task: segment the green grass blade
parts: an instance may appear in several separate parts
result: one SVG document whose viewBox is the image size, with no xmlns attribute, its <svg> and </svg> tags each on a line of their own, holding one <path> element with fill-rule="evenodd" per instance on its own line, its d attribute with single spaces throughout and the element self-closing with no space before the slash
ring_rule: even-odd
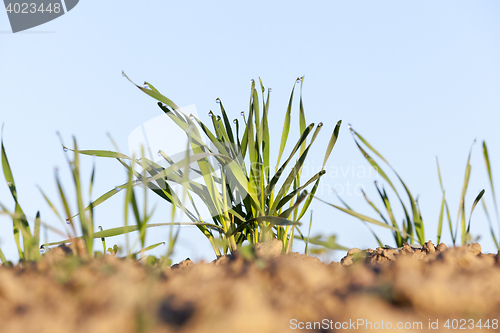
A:
<svg viewBox="0 0 500 333">
<path fill-rule="evenodd" d="M 355 142 L 358 148 L 365 158 L 369 163 L 377 172 L 391 187 L 398 197 L 399 197 L 399 195 L 395 187 L 389 178 L 383 170 L 379 165 L 360 145 L 355 138 Z M 357 134 L 351 127 L 351 133 L 353 133 Z"/>
<path fill-rule="evenodd" d="M 442 229 L 444 210 L 446 202 L 445 195 L 445 191 L 443 186 L 438 157 L 435 157 L 437 168 L 439 181 L 441 190 L 442 190 L 443 196 L 440 213 L 438 221 L 437 240 L 437 244 L 439 244 L 441 239 Z M 450 229 L 451 234 L 453 239 L 453 231 L 454 230 Z"/>
<path fill-rule="evenodd" d="M 38 188 L 45 200 L 48 204 L 49 206 L 58 218 L 64 225 L 64 221 L 63 219 L 56 208 L 55 207 L 52 203 L 51 201 L 41 188 L 37 185 Z"/>
<path fill-rule="evenodd" d="M 132 232 L 140 230 L 137 225 L 131 225 L 127 227 L 118 227 L 105 230 L 104 231 L 94 232 L 93 237 L 96 238 L 105 238 L 117 236 Z M 163 226 L 178 225 L 191 226 L 202 225 L 218 230 L 222 231 L 222 227 L 209 223 L 200 223 L 178 222 L 172 222 L 170 223 L 164 223 L 146 224 L 145 228 L 159 227 Z M 77 237 L 60 241 L 42 244 L 46 247 L 49 246 L 59 245 L 65 243 L 69 243 L 76 239 L 81 239 L 81 237 Z"/>
<path fill-rule="evenodd" d="M 406 191 L 410 201 L 412 210 L 413 220 L 414 225 L 417 236 L 419 243 L 423 245 L 425 242 L 424 224 L 423 223 L 418 207 L 417 203 L 414 199 L 406 185 L 399 176 L 398 177 Z"/>
<path fill-rule="evenodd" d="M 305 255 L 309 255 L 308 248 L 310 239 L 310 235 L 312 224 L 313 218 L 312 220 L 313 215 L 313 211 L 311 211 L 310 216 L 310 221 L 309 225 L 307 238 L 305 242 Z"/>
<path fill-rule="evenodd" d="M 105 237 L 102 237 L 101 240 L 103 247 L 103 254 L 106 254 L 107 250 L 106 244 Z M 98 226 L 99 231 L 103 231 L 104 229 L 103 230 L 102 226 Z M 127 254 L 128 252 L 128 245 L 127 247 Z"/>
<path fill-rule="evenodd" d="M 255 140 L 259 147 L 261 146 L 262 138 L 261 130 L 260 125 L 260 109 L 257 90 L 255 88 L 253 92 L 252 103 L 254 118 L 255 129 L 256 137 L 255 135 L 256 140 Z"/>
<path fill-rule="evenodd" d="M 471 210 L 471 211 L 468 223 L 467 229 L 467 233 L 470 233 L 470 229 L 471 219 L 473 212 L 476 206 L 481 199 L 485 192 L 484 188 L 477 196 L 473 203 Z"/>
<path fill-rule="evenodd" d="M 491 235 L 497 249 L 497 251 L 500 250 L 500 245 L 498 242 L 494 232 L 493 227 L 489 213 L 486 205 L 485 200 L 482 200 L 482 203 L 489 226 Z"/>
<path fill-rule="evenodd" d="M 390 224 L 389 223 L 386 219 L 382 213 L 370 199 L 369 199 L 364 190 L 362 190 L 362 193 L 366 202 L 374 209 L 381 218 L 383 222 L 385 222 L 386 224 Z M 348 205 L 342 200 L 339 198 L 344 205 L 348 209 L 350 209 Z M 381 194 L 380 192 L 379 190 L 379 194 Z"/>
<path fill-rule="evenodd" d="M 375 186 L 383 202 L 390 219 L 392 225 L 396 227 L 398 227 L 397 223 L 395 219 L 391 204 L 390 203 L 387 193 L 382 185 L 382 189 L 380 189 L 377 182 L 375 180 Z"/>
<path fill-rule="evenodd" d="M 323 170 L 330 156 L 336 142 L 338 138 L 341 125 L 342 121 L 340 121 L 342 120 L 338 121 L 335 127 L 328 145 L 327 148 L 325 155 L 324 161 L 322 167 Z"/>
<path fill-rule="evenodd" d="M 439 162 L 437 157 L 435 157 L 436 162 L 437 166 L 438 175 L 440 186 L 442 191 L 444 192 L 444 188 L 443 186 L 441 174 L 440 169 Z"/>
<path fill-rule="evenodd" d="M 176 110 L 180 108 L 172 101 L 158 92 L 159 91 L 147 83 L 145 85 L 151 88 L 151 90 L 140 86 L 136 84 L 128 78 L 124 72 L 121 74 L 125 77 L 133 84 L 142 91 L 150 96 L 155 99 L 167 105 L 173 109 Z"/>
<path fill-rule="evenodd" d="M 465 234 L 466 230 L 465 221 L 465 198 L 467 190 L 470 177 L 471 168 L 470 161 L 473 147 L 471 147 L 468 157 L 466 167 L 460 200 L 456 226 L 455 231 L 455 239 L 457 238 L 458 226 L 459 221 L 461 221 L 462 231 L 462 245 L 465 241 Z M 473 146 L 475 142 L 474 139 Z"/>
<path fill-rule="evenodd" d="M 1 147 L 2 161 L 2 166 L 5 180 L 6 180 L 8 186 L 13 198 L 16 203 L 18 202 L 17 196 L 17 192 L 15 183 L 13 175 L 10 166 L 6 153 L 5 148 L 3 142 L 3 128 L 2 131 Z"/>
<path fill-rule="evenodd" d="M 79 154 L 75 153 L 74 156 L 74 160 L 71 166 L 72 166 L 73 179 L 75 184 L 75 189 L 77 202 L 77 206 L 78 210 L 81 229 L 88 255 L 91 257 L 93 252 L 93 239 L 92 235 L 93 231 L 93 224 L 91 219 L 87 219 L 85 212 L 85 208 L 83 200 L 81 181 L 80 173 Z M 78 151 L 77 143 L 75 138 L 73 138 L 73 143 L 76 151 Z"/>
<path fill-rule="evenodd" d="M 390 165 L 386 159 L 367 141 L 358 133 L 350 126 L 349 127 L 350 129 L 352 134 L 357 137 L 361 141 L 373 152 L 388 165 L 390 166 Z"/>
<path fill-rule="evenodd" d="M 231 124 L 224 108 L 221 101 L 220 105 L 222 116 L 224 122 L 225 130 L 229 139 L 229 142 L 233 144 L 234 146 L 235 142 L 234 135 L 231 126 Z"/>
<path fill-rule="evenodd" d="M 40 256 L 39 245 L 40 247 L 40 231 L 41 221 L 40 212 L 38 211 L 36 215 L 34 227 L 34 231 L 32 241 L 33 242 L 32 247 L 32 253 L 31 255 L 33 259 L 37 260 Z"/>
<path fill-rule="evenodd" d="M 300 91 L 299 112 L 299 128 L 301 134 L 305 131 L 307 125 L 306 122 L 304 109 L 302 92 L 303 88 L 304 77 L 302 77 L 300 81 L 301 82 L 300 87 Z M 302 154 L 305 150 L 306 146 L 306 142 L 304 142 L 301 146 L 300 150 L 300 154 Z"/>
<path fill-rule="evenodd" d="M 263 115 L 261 124 L 262 140 L 262 147 L 261 145 L 262 152 L 262 156 L 263 164 L 265 175 L 265 181 L 269 183 L 270 175 L 270 142 L 269 127 L 268 118 L 269 100 L 271 89 L 268 90 L 267 99 L 263 111 Z"/>
<path fill-rule="evenodd" d="M 13 175 L 7 156 L 3 141 L 3 127 L 2 125 L 1 142 L 1 151 L 2 167 L 5 179 L 15 203 L 15 212 L 17 217 L 12 217 L 13 225 L 13 232 L 15 241 L 18 249 L 19 255 L 21 259 L 30 259 L 25 257 L 25 252 L 29 250 L 29 245 L 31 236 L 31 232 L 23 210 L 18 202 L 17 191 Z M 20 231 L 24 235 L 23 240 L 24 252 L 21 246 Z"/>
<path fill-rule="evenodd" d="M 440 169 L 439 161 L 437 157 L 436 156 L 436 160 L 438 175 L 440 186 L 443 193 L 443 198 L 442 209 L 444 214 L 444 209 L 446 209 L 447 216 L 450 233 L 452 240 L 453 244 L 455 244 L 456 240 L 453 230 L 453 227 L 448 205 L 445 198 L 445 191 L 443 185 Z M 440 215 L 440 219 L 438 225 L 438 244 L 440 243 L 442 226 L 441 223 L 442 223 L 441 218 L 441 213 Z"/>
<path fill-rule="evenodd" d="M 317 197 L 315 198 L 318 199 L 318 200 L 337 209 L 346 213 L 359 219 L 373 224 L 376 225 L 401 233 L 403 236 L 411 238 L 411 235 L 408 234 L 404 231 L 400 230 L 397 228 L 364 215 L 360 214 L 349 209 L 345 209 L 343 208 L 327 202 Z"/>
<path fill-rule="evenodd" d="M 0 260 L 2 264 L 8 266 L 8 262 L 2 250 L 0 248 Z"/>
<path fill-rule="evenodd" d="M 66 221 L 68 223 L 69 223 L 73 232 L 73 235 L 76 235 L 76 231 L 75 226 L 68 202 L 66 198 L 66 196 L 62 187 L 62 184 L 60 180 L 58 175 L 58 171 L 56 169 L 56 182 L 61 201 L 62 201 L 63 207 L 65 212 L 68 217 Z"/>
<path fill-rule="evenodd" d="M 64 150 L 72 151 L 76 153 L 85 155 L 101 157 L 109 158 L 130 159 L 128 156 L 117 152 L 112 151 L 100 150 L 76 150 L 68 148 L 63 145 Z"/>
<path fill-rule="evenodd" d="M 92 205 L 94 208 L 107 200 L 115 195 L 120 191 L 125 188 L 126 188 L 126 184 L 123 184 L 112 189 L 102 195 L 92 202 Z M 85 211 L 89 210 L 90 209 L 90 205 L 88 205 L 85 209 Z M 73 218 L 79 215 L 77 214 L 71 217 L 73 217 Z"/>
<path fill-rule="evenodd" d="M 498 207 L 498 203 L 496 197 L 491 169 L 491 167 L 488 150 L 485 141 L 483 141 L 483 156 L 484 158 L 489 180 L 493 198 L 494 203 L 495 213 L 500 227 L 500 217 Z"/>
<path fill-rule="evenodd" d="M 159 242 L 159 243 L 154 244 L 144 248 L 137 252 L 133 254 L 132 255 L 133 259 L 134 258 L 141 254 L 145 253 L 145 252 L 156 248 L 161 245 L 165 245 L 167 243 L 163 242 Z"/>
<path fill-rule="evenodd" d="M 253 197 L 257 198 L 257 202 L 260 207 L 264 206 L 260 198 L 258 196 L 258 191 L 260 183 L 259 177 L 260 175 L 259 169 L 260 157 L 258 137 L 258 133 L 256 133 L 254 138 L 254 124 L 252 120 L 254 116 L 254 109 L 257 102 L 252 102 L 250 111 L 249 116 L 249 121 L 247 122 L 248 144 L 248 149 L 250 161 L 250 173 L 248 183 L 249 194 Z"/>
<path fill-rule="evenodd" d="M 445 202 L 445 206 L 447 214 L 448 223 L 452 239 L 454 245 L 456 243 L 456 239 L 453 233 L 453 230 L 452 221 L 448 205 L 446 201 Z"/>
<path fill-rule="evenodd" d="M 285 148 L 289 133 L 291 118 L 291 113 L 293 98 L 295 87 L 295 83 L 294 83 L 287 108 L 282 133 L 280 147 L 276 165 L 277 169 L 280 163 L 281 159 L 281 158 Z"/>
<path fill-rule="evenodd" d="M 240 144 L 242 156 L 244 159 L 246 156 L 246 155 L 248 148 L 248 124 L 245 120 L 245 128 Z M 242 111 L 242 116 L 244 116 L 244 114 Z"/>
<path fill-rule="evenodd" d="M 148 87 L 155 92 L 159 93 L 159 92 L 154 86 L 147 82 L 144 82 L 144 86 L 147 87 Z"/>
<path fill-rule="evenodd" d="M 133 185 L 132 179 L 134 174 L 135 164 L 135 158 L 133 158 L 131 164 L 130 168 L 128 169 L 127 180 L 125 184 L 125 188 L 126 190 L 125 194 L 124 211 L 124 221 L 125 227 L 128 231 L 129 221 L 129 210 L 132 205 Z M 130 246 L 130 242 L 128 232 L 125 236 L 126 244 L 126 251 L 129 256 L 131 250 Z M 145 178 L 144 175 L 141 179 Z"/>
<path fill-rule="evenodd" d="M 443 191 L 443 196 L 441 205 L 439 217 L 438 221 L 437 240 L 437 244 L 440 244 L 442 231 L 443 221 L 444 212 L 445 204 L 445 194 Z"/>
<path fill-rule="evenodd" d="M 94 159 L 93 163 L 91 175 L 90 179 L 89 190 L 89 201 L 91 201 L 92 196 L 92 192 L 94 184 L 95 178 L 96 169 L 95 165 L 95 161 Z"/>
</svg>

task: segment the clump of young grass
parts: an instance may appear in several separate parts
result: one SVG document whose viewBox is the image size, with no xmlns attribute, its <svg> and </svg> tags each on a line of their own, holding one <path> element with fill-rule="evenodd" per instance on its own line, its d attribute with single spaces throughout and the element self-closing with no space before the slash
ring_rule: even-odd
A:
<svg viewBox="0 0 500 333">
<path fill-rule="evenodd" d="M 80 163 L 78 154 L 74 154 L 74 159 L 72 160 L 65 154 L 66 159 L 71 171 L 71 175 L 73 182 L 77 209 L 80 214 L 75 215 L 71 213 L 70 202 L 60 179 L 58 169 L 55 170 L 55 176 L 57 188 L 64 212 L 62 215 L 42 189 L 39 189 L 42 195 L 54 213 L 58 218 L 65 231 L 64 234 L 70 238 L 66 242 L 74 242 L 81 239 L 85 246 L 85 251 L 78 246 L 74 246 L 78 255 L 83 258 L 93 257 L 94 224 L 93 213 L 93 208 L 92 204 L 86 212 L 84 201 L 83 189 L 80 170 Z M 95 164 L 91 173 L 89 185 L 89 191 L 88 195 L 90 200 L 95 177 Z M 78 150 L 76 139 L 73 138 L 74 149 Z M 54 244 L 54 243 L 42 244 L 43 249 Z M 80 232 L 82 236 L 76 237 Z M 59 241 L 57 244 L 64 243 Z M 78 224 L 76 218 L 78 216 Z"/>
<path fill-rule="evenodd" d="M 101 238 L 104 253 L 108 252 L 116 255 L 119 249 L 116 245 L 111 248 L 106 249 L 106 238 L 122 235 L 126 235 L 127 242 L 126 247 L 127 256 L 134 258 L 140 257 L 141 260 L 145 258 L 145 252 L 164 244 L 164 242 L 146 246 L 146 229 L 155 226 L 160 226 L 169 225 L 169 223 L 155 224 L 148 224 L 155 210 L 148 212 L 147 201 L 147 191 L 145 186 L 144 195 L 143 212 L 141 215 L 137 198 L 134 189 L 137 182 L 133 182 L 133 173 L 135 159 L 132 159 L 132 163 L 127 173 L 127 182 L 124 184 L 113 189 L 114 192 L 118 192 L 125 188 L 126 192 L 124 207 L 124 226 L 104 230 L 99 226 L 100 231 L 94 232 L 93 210 L 95 203 L 91 201 L 91 196 L 95 175 L 95 166 L 93 167 L 89 185 L 89 198 L 90 204 L 86 206 L 83 204 L 83 200 L 80 171 L 79 151 L 75 138 L 74 140 L 74 149 L 69 149 L 63 145 L 65 152 L 71 151 L 75 153 L 73 161 L 66 157 L 71 169 L 74 183 L 78 210 L 78 214 L 72 214 L 70 209 L 69 202 L 61 184 L 57 171 L 56 172 L 56 181 L 64 211 L 67 218 L 65 223 L 61 215 L 44 192 L 40 189 L 47 202 L 63 224 L 66 229 L 66 224 L 71 225 L 71 230 L 65 232 L 69 238 L 64 240 L 45 244 L 42 246 L 47 247 L 80 240 L 84 241 L 87 252 L 85 255 L 78 253 L 84 257 L 94 257 L 93 242 L 96 238 Z M 177 237 L 171 235 L 168 255 L 160 259 L 161 263 L 168 263 Z M 139 235 L 132 247 L 129 246 L 128 237 L 128 233 L 138 231 Z M 135 225 L 128 225 L 130 209 L 135 219 Z M 138 252 L 131 252 L 137 242 L 140 242 L 141 248 Z M 77 236 L 78 232 L 76 227 L 80 225 L 81 236 Z M 79 223 L 74 220 L 78 217 Z"/>
<path fill-rule="evenodd" d="M 364 199 L 368 204 L 377 214 L 380 217 L 381 221 L 359 213 L 347 205 L 343 200 L 339 198 L 345 208 L 320 200 L 335 208 L 355 217 L 366 223 L 366 222 L 392 230 L 393 236 L 397 247 L 401 247 L 406 243 L 412 243 L 415 239 L 419 244 L 423 245 L 426 241 L 424 229 L 424 223 L 418 202 L 418 198 L 414 197 L 407 186 L 399 175 L 384 157 L 366 140 L 349 125 L 351 133 L 358 148 L 365 158 L 389 186 L 395 194 L 404 214 L 401 226 L 397 221 L 394 213 L 393 206 L 383 185 L 379 185 L 377 181 L 374 182 L 378 193 L 383 204 L 383 209 L 378 208 L 363 191 Z M 460 201 L 456 227 L 453 227 L 443 186 L 438 162 L 436 157 L 439 180 L 443 195 L 438 223 L 437 238 L 438 244 L 441 240 L 444 212 L 446 210 L 449 228 L 453 243 L 456 244 L 459 220 L 461 224 L 462 245 L 471 241 L 470 232 L 470 225 L 472 214 L 477 204 L 484 194 L 484 189 L 479 193 L 473 203 L 468 221 L 466 223 L 465 198 L 470 176 L 470 160 L 472 148 L 467 161 L 465 174 Z M 393 182 L 382 168 L 368 152 L 369 151 L 374 154 L 391 169 L 403 187 L 410 205 L 407 205 L 401 197 Z M 373 230 L 370 229 L 380 246 L 384 246 Z"/>
<path fill-rule="evenodd" d="M 40 256 L 39 248 L 40 230 L 41 219 L 40 216 L 40 212 L 37 212 L 34 224 L 34 230 L 32 232 L 26 216 L 18 200 L 18 195 L 13 175 L 7 156 L 3 141 L 3 128 L 2 128 L 1 151 L 1 158 L 4 177 L 15 204 L 14 212 L 10 213 L 4 205 L 0 204 L 3 214 L 8 214 L 12 218 L 14 239 L 18 249 L 19 257 L 21 262 L 38 260 Z M 10 264 L 6 259 L 2 251 L 0 249 L 0 259 L 3 264 Z"/>
<path fill-rule="evenodd" d="M 192 115 L 186 115 L 168 98 L 147 82 L 138 88 L 158 101 L 158 105 L 168 117 L 187 134 L 188 147 L 184 160 L 175 162 L 163 152 L 158 152 L 170 166 L 165 168 L 144 157 L 139 160 L 146 176 L 134 171 L 136 177 L 148 188 L 185 214 L 209 240 L 217 256 L 237 250 L 245 242 L 252 244 L 274 238 L 282 241 L 284 253 L 292 248 L 294 234 L 307 210 L 318 187 L 320 179 L 325 173 L 324 168 L 338 137 L 341 121 L 336 124 L 327 147 L 322 170 L 304 182 L 301 177 L 303 165 L 314 141 L 322 128 L 323 123 L 306 125 L 302 96 L 303 77 L 295 82 L 300 83 L 299 128 L 300 137 L 287 158 L 282 162 L 291 124 L 292 105 L 295 88 L 294 84 L 285 115 L 278 156 L 275 166 L 270 165 L 270 138 L 268 118 L 270 90 L 266 90 L 260 80 L 260 90 L 252 80 L 249 111 L 242 124 L 236 119 L 231 123 L 221 101 L 217 99 L 221 115 L 211 114 L 213 130 Z M 125 161 L 130 157 L 115 152 L 93 150 L 77 152 L 82 154 L 116 158 L 129 170 L 133 170 Z M 211 221 L 204 219 L 199 213 L 194 197 L 200 198 L 210 213 Z M 94 201 L 94 207 L 115 195 L 112 190 Z M 170 184 L 182 185 L 184 198 L 179 198 Z M 188 172 L 196 173 L 203 180 L 199 182 L 189 178 Z M 220 169 L 210 163 L 209 158 L 215 159 Z M 186 197 L 195 209 L 187 209 Z M 334 247 L 332 240 L 322 243 Z M 293 167 L 289 173 L 284 172 L 289 165 Z M 208 139 L 210 145 L 204 144 L 204 136 Z M 305 190 L 311 184 L 312 188 L 310 193 Z M 262 95 L 262 105 L 259 99 L 259 89 Z"/>
<path fill-rule="evenodd" d="M 476 206 L 483 196 L 485 192 L 484 188 L 477 196 L 473 203 L 467 224 L 466 220 L 465 199 L 470 177 L 471 169 L 470 161 L 472 152 L 472 146 L 471 148 L 467 160 L 463 184 L 459 202 L 459 206 L 455 228 L 453 228 L 448 205 L 445 195 L 445 191 L 443 187 L 441 174 L 438 159 L 436 159 L 438 174 L 440 185 L 443 195 L 438 223 L 437 241 L 440 242 L 443 222 L 444 211 L 446 208 L 446 215 L 448 222 L 449 229 L 453 244 L 455 246 L 458 238 L 459 222 L 461 227 L 461 244 L 471 243 L 472 238 L 470 232 L 472 214 Z"/>
</svg>

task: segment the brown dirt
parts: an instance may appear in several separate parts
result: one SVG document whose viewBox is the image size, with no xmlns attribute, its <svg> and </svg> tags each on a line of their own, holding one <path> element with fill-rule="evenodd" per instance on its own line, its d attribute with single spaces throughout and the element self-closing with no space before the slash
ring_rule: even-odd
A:
<svg viewBox="0 0 500 333">
<path fill-rule="evenodd" d="M 467 332 L 498 332 L 494 325 L 500 318 L 500 255 L 482 254 L 479 243 L 457 248 L 448 248 L 442 243 L 436 248 L 430 241 L 421 250 L 406 246 L 401 249 L 352 250 L 338 263 L 324 264 L 318 259 L 295 253 L 278 257 L 271 246 L 264 246 L 256 253 L 260 256 L 251 261 L 238 254 L 221 258 L 211 263 L 192 263 L 189 259 L 163 271 L 109 255 L 84 263 L 64 251 L 71 253 L 67 248 L 57 248 L 48 252 L 38 264 L 28 267 L 0 268 L 0 333 L 35 332 L 39 333 L 98 332 L 286 332 L 309 324 L 317 333 L 344 325 L 343 331 L 369 332 L 389 330 L 395 332 L 451 332 L 453 325 L 465 327 Z M 429 323 L 437 320 L 438 330 L 429 330 Z M 476 327 L 480 319 L 483 326 L 488 319 L 489 329 Z M 397 325 L 415 326 L 410 329 L 398 329 Z M 450 330 L 444 326 L 448 320 Z"/>
</svg>

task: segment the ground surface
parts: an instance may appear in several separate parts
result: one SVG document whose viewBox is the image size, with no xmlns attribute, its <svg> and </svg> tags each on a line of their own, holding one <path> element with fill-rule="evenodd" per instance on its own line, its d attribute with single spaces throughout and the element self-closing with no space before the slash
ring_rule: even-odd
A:
<svg viewBox="0 0 500 333">
<path fill-rule="evenodd" d="M 340 263 L 324 264 L 317 259 L 297 254 L 273 257 L 272 250 L 259 253 L 261 258 L 251 262 L 240 255 L 221 258 L 212 263 L 194 263 L 186 261 L 162 271 L 130 261 L 108 256 L 83 264 L 60 249 L 52 250 L 35 266 L 27 268 L 12 268 L 0 267 L 0 332 L 74 333 L 149 332 L 286 332 L 311 327 L 317 332 L 325 332 L 336 326 L 341 331 L 364 332 L 452 332 L 454 327 L 469 332 L 499 332 L 498 321 L 500 317 L 500 256 L 482 254 L 479 244 L 448 249 L 443 245 L 436 247 L 429 242 L 420 250 L 407 246 L 399 250 L 376 249 L 362 252 L 354 248 Z"/>
</svg>

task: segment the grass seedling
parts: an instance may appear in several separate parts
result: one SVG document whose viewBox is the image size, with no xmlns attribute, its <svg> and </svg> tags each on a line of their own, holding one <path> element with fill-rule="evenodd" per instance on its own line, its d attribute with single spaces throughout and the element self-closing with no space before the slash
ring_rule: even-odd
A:
<svg viewBox="0 0 500 333">
<path fill-rule="evenodd" d="M 111 248 L 106 249 L 106 238 L 122 235 L 127 235 L 131 232 L 138 231 L 139 235 L 137 241 L 140 242 L 141 248 L 138 252 L 132 253 L 127 236 L 127 255 L 135 259 L 138 255 L 142 261 L 145 257 L 145 252 L 153 249 L 166 242 L 162 242 L 148 246 L 146 246 L 146 229 L 152 227 L 170 225 L 172 223 L 148 224 L 154 211 L 148 212 L 147 201 L 147 188 L 145 185 L 144 195 L 143 212 L 141 215 L 134 187 L 142 181 L 133 181 L 135 159 L 132 159 L 131 165 L 127 167 L 128 171 L 127 176 L 127 183 L 116 187 L 111 191 L 117 193 L 124 189 L 126 190 L 124 206 L 125 211 L 124 220 L 125 226 L 113 228 L 106 230 L 99 226 L 99 232 L 93 232 L 93 210 L 95 205 L 99 203 L 99 199 L 92 203 L 91 196 L 95 174 L 95 167 L 93 167 L 89 185 L 89 200 L 91 203 L 85 207 L 83 200 L 80 172 L 79 151 L 75 139 L 74 141 L 74 149 L 69 149 L 63 145 L 65 152 L 71 151 L 74 152 L 74 160 L 67 159 L 71 169 L 74 183 L 78 210 L 78 214 L 72 214 L 67 196 L 64 191 L 56 170 L 56 182 L 65 214 L 68 218 L 65 221 L 62 216 L 42 190 L 40 191 L 49 205 L 61 221 L 66 230 L 66 234 L 70 238 L 64 240 L 45 244 L 41 246 L 46 247 L 82 240 L 85 242 L 86 253 L 78 253 L 81 257 L 89 258 L 93 256 L 93 241 L 97 238 L 101 239 L 104 253 L 108 252 L 115 255 L 118 253 L 119 249 L 117 245 Z M 176 238 L 171 236 L 168 256 L 159 261 L 168 261 L 169 257 L 172 253 Z M 135 225 L 128 225 L 129 215 L 130 209 L 135 219 Z M 68 223 L 72 229 L 67 230 Z M 81 236 L 77 236 L 78 232 L 81 231 Z M 76 229 L 80 224 L 80 230 Z M 76 222 L 78 217 L 79 223 Z M 116 156 L 122 156 L 118 154 Z"/>
<path fill-rule="evenodd" d="M 374 209 L 382 221 L 367 216 L 359 213 L 348 206 L 345 202 L 340 199 L 345 208 L 328 203 L 335 208 L 353 216 L 364 222 L 368 222 L 386 228 L 391 229 L 397 247 L 401 247 L 406 242 L 412 243 L 416 239 L 422 246 L 425 242 L 425 238 L 424 225 L 421 212 L 418 203 L 418 198 L 415 199 L 407 186 L 402 179 L 385 158 L 357 132 L 350 126 L 351 133 L 358 148 L 365 158 L 389 186 L 395 194 L 404 214 L 401 225 L 398 224 L 394 213 L 393 206 L 389 200 L 389 196 L 384 187 L 379 185 L 375 180 L 375 186 L 378 193 L 383 204 L 383 208 L 379 209 L 368 197 L 363 191 L 364 198 L 371 208 Z M 462 189 L 456 226 L 453 228 L 442 182 L 439 164 L 437 160 L 437 164 L 439 180 L 443 195 L 438 223 L 437 238 L 438 244 L 441 240 L 444 213 L 446 209 L 451 237 L 454 245 L 457 239 L 458 225 L 460 220 L 461 224 L 462 245 L 471 241 L 470 232 L 470 226 L 472 214 L 477 204 L 481 199 L 484 193 L 484 189 L 479 193 L 473 203 L 467 224 L 465 212 L 465 197 L 469 181 L 471 168 L 470 163 L 471 150 L 467 162 L 465 175 Z M 371 156 L 367 151 L 372 152 L 391 169 L 403 187 L 409 201 L 409 205 L 405 204 L 394 184 L 380 165 Z M 381 247 L 382 243 L 375 233 L 370 229 Z"/>
<path fill-rule="evenodd" d="M 237 250 L 245 242 L 252 244 L 274 238 L 281 239 L 284 253 L 291 249 L 295 231 L 307 210 L 318 187 L 320 178 L 326 173 L 322 170 L 304 182 L 301 178 L 302 166 L 323 124 L 306 126 L 302 97 L 303 78 L 299 78 L 296 83 L 301 83 L 299 118 L 300 137 L 288 157 L 281 163 L 290 130 L 292 105 L 295 83 L 291 93 L 285 116 L 278 157 L 275 166 L 270 165 L 270 141 L 268 117 L 270 88 L 267 93 L 261 81 L 262 105 L 259 101 L 259 93 L 254 80 L 252 82 L 248 115 L 244 119 L 244 126 L 236 119 L 231 123 L 221 101 L 217 99 L 221 115 L 210 112 L 213 127 L 212 131 L 196 117 L 186 115 L 168 98 L 147 82 L 138 88 L 158 101 L 158 105 L 167 116 L 186 133 L 189 145 L 184 160 L 175 162 L 164 153 L 158 152 L 170 166 L 163 167 L 144 157 L 140 159 L 141 166 L 148 175 L 135 174 L 148 188 L 186 215 L 209 240 L 217 256 Z M 126 167 L 131 168 L 124 161 L 131 158 L 115 152 L 91 150 L 77 152 L 82 154 L 116 158 Z M 337 140 L 341 122 L 339 121 L 334 129 L 325 154 L 323 169 Z M 195 202 L 196 197 L 202 200 L 211 216 L 211 221 L 201 216 Z M 94 201 L 94 207 L 117 194 L 110 191 Z M 170 184 L 182 185 L 183 190 L 182 199 L 177 195 Z M 186 197 L 194 208 L 188 210 Z M 289 173 L 284 172 L 289 165 L 293 167 Z M 312 188 L 310 193 L 305 190 L 311 184 Z M 191 172 L 201 181 L 189 176 Z M 204 144 L 207 137 L 209 144 Z"/>
<path fill-rule="evenodd" d="M 12 219 L 14 237 L 18 250 L 20 261 L 32 261 L 36 260 L 40 257 L 39 246 L 41 220 L 39 211 L 37 212 L 34 224 L 34 229 L 32 234 L 30 226 L 18 200 L 18 195 L 12 171 L 9 164 L 3 141 L 3 128 L 2 128 L 1 151 L 1 155 L 3 174 L 15 203 L 14 213 L 9 213 L 5 206 L 0 204 L 4 214 L 10 215 Z M 0 249 L 0 259 L 2 263 L 7 264 L 6 258 Z"/>
<path fill-rule="evenodd" d="M 62 205 L 64 210 L 64 215 L 60 214 L 46 194 L 40 189 L 43 196 L 48 204 L 52 209 L 61 222 L 70 238 L 67 242 L 69 241 L 73 242 L 77 239 L 82 239 L 85 245 L 85 253 L 81 253 L 82 249 L 78 246 L 76 248 L 78 255 L 84 258 L 92 258 L 93 252 L 94 230 L 93 207 L 92 202 L 87 210 L 84 204 L 83 191 L 80 170 L 79 154 L 74 154 L 74 159 L 72 160 L 65 154 L 67 162 L 70 167 L 74 188 L 78 213 L 77 215 L 72 215 L 68 197 L 63 188 L 57 168 L 55 174 L 57 187 Z M 91 194 L 95 177 L 95 164 L 92 169 L 89 185 L 89 193 L 87 194 L 91 203 Z M 76 139 L 73 137 L 74 151 L 78 150 Z M 69 232 L 66 227 L 67 223 L 70 227 Z M 44 244 L 44 248 L 53 244 Z M 76 237 L 80 231 L 82 236 Z M 75 218 L 78 216 L 78 220 L 77 224 Z M 64 220 L 61 216 L 68 217 Z M 76 231 L 79 224 L 80 230 Z M 66 153 L 68 151 L 65 147 Z"/>
</svg>

